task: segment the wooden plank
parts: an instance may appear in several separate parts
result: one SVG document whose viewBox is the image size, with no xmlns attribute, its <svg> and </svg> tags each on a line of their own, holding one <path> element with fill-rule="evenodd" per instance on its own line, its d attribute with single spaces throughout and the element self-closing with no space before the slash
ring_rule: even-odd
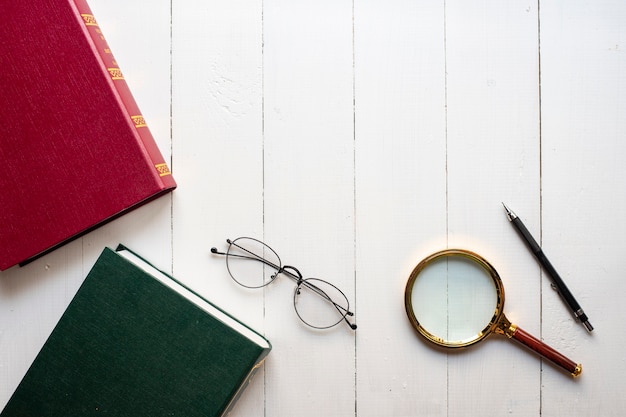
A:
<svg viewBox="0 0 626 417">
<path fill-rule="evenodd" d="M 262 333 L 266 332 L 263 291 L 249 291 L 236 284 L 229 276 L 224 257 L 209 254 L 213 245 L 222 251 L 227 250 L 226 238 L 234 239 L 241 235 L 262 237 L 263 228 L 262 43 L 262 1 L 228 1 L 213 2 L 195 1 L 172 4 L 172 75 L 173 79 L 172 100 L 174 172 L 180 184 L 174 195 L 173 225 L 174 229 L 174 273 L 217 305 Z M 260 370 L 233 411 L 232 416 L 255 416 L 264 414 L 264 372 Z M 265 366 L 279 360 L 273 351 Z"/>
<path fill-rule="evenodd" d="M 297 267 L 304 276 L 325 279 L 342 289 L 352 303 L 355 299 L 354 266 L 354 170 L 352 26 L 352 3 L 344 1 L 314 1 L 268 0 L 263 2 L 264 48 L 264 147 L 263 151 L 264 165 L 264 238 L 279 254 L 285 264 Z M 353 414 L 355 405 L 355 333 L 343 322 L 332 330 L 313 331 L 300 322 L 293 310 L 294 283 L 283 277 L 266 289 L 266 305 L 267 331 L 274 343 L 274 360 L 267 368 L 266 415 L 299 415 L 312 412 L 317 415 L 340 416 Z M 359 322 L 358 307 L 355 320 Z"/>
<path fill-rule="evenodd" d="M 536 4 L 529 2 L 482 2 L 446 1 L 447 116 L 448 218 L 448 246 L 470 249 L 484 256 L 499 272 L 504 283 L 506 298 L 505 313 L 512 321 L 537 336 L 540 326 L 540 286 L 538 268 L 506 218 L 500 201 L 505 201 L 524 216 L 530 228 L 536 231 L 540 198 L 538 62 L 538 13 Z M 497 334 L 466 351 L 449 357 L 449 415 L 466 415 L 497 416 L 513 413 L 536 415 L 540 408 L 540 360 Z"/>
<path fill-rule="evenodd" d="M 626 58 L 622 51 L 625 37 L 626 3 L 613 1 L 602 1 L 590 3 L 553 1 L 541 5 L 542 91 L 542 140 L 543 186 L 542 237 L 545 252 L 595 326 L 594 334 L 588 334 L 580 324 L 574 321 L 570 312 L 549 285 L 549 279 L 543 279 L 543 339 L 562 345 L 564 352 L 583 364 L 583 374 L 574 384 L 546 371 L 543 378 L 542 407 L 545 414 L 619 416 L 626 407 L 626 399 L 618 392 L 625 369 L 622 348 L 626 339 L 617 322 L 626 312 L 621 297 L 624 291 L 623 237 L 626 229 L 620 218 L 626 207 L 624 169 L 626 124 L 624 120 L 625 76 Z"/>
<path fill-rule="evenodd" d="M 408 1 L 368 1 L 355 3 L 355 87 L 357 255 L 356 272 L 360 325 L 357 346 L 357 415 L 365 416 L 447 415 L 447 390 L 446 354 L 435 350 L 421 339 L 410 325 L 404 309 L 404 288 L 412 270 L 422 257 L 445 246 L 446 218 L 444 11 L 442 2 L 421 3 Z"/>
</svg>

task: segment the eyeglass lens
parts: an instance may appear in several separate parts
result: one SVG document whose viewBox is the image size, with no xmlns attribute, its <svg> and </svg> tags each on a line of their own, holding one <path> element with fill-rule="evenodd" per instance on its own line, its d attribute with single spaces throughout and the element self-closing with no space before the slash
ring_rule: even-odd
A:
<svg viewBox="0 0 626 417">
<path fill-rule="evenodd" d="M 294 293 L 294 306 L 297 313 L 301 320 L 312 327 L 319 328 L 326 328 L 334 326 L 343 320 L 347 313 L 349 308 L 349 304 L 347 299 L 343 292 L 333 285 L 325 281 L 314 278 L 310 278 L 303 281 L 296 289 Z"/>
<path fill-rule="evenodd" d="M 278 272 L 282 268 L 281 260 L 273 249 L 256 239 L 243 237 L 236 239 L 231 243 L 227 253 L 226 261 L 228 270 L 232 278 L 239 284 L 248 288 L 259 288 L 269 284 L 274 280 Z"/>
</svg>

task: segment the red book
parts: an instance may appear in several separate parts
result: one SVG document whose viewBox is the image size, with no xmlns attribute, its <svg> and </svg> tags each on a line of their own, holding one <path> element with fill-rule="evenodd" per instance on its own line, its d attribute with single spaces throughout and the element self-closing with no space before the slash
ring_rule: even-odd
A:
<svg viewBox="0 0 626 417">
<path fill-rule="evenodd" d="M 135 102 L 120 70 L 85 0 L 46 0 L 28 1 L 0 0 L 2 19 L 0 26 L 0 154 L 0 270 L 30 261 L 70 241 L 144 203 L 174 189 L 177 185 Z"/>
</svg>

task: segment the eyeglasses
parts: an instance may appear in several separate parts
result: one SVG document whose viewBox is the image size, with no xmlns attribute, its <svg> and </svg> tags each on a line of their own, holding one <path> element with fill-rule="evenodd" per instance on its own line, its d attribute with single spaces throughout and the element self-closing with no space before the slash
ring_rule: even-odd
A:
<svg viewBox="0 0 626 417">
<path fill-rule="evenodd" d="M 354 330 L 358 328 L 356 324 L 350 322 L 346 316 L 355 316 L 350 310 L 348 299 L 345 294 L 331 283 L 317 278 L 304 278 L 297 268 L 287 265 L 283 266 L 279 256 L 271 247 L 256 239 L 248 237 L 241 237 L 234 240 L 226 239 L 229 246 L 226 253 L 220 252 L 214 247 L 210 250 L 214 254 L 226 256 L 226 264 L 230 275 L 235 282 L 246 288 L 261 288 L 270 284 L 281 274 L 287 276 L 296 283 L 293 300 L 296 313 L 302 322 L 315 329 L 326 329 L 334 326 L 344 321 Z"/>
</svg>

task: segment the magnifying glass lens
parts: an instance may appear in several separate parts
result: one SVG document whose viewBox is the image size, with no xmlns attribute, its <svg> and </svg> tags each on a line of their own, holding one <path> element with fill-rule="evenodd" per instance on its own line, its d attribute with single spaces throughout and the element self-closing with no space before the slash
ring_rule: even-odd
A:
<svg viewBox="0 0 626 417">
<path fill-rule="evenodd" d="M 414 315 L 422 329 L 434 336 L 437 343 L 449 346 L 464 346 L 475 342 L 483 338 L 497 311 L 498 299 L 498 291 L 494 281 L 487 270 L 477 262 L 462 255 L 450 255 L 437 258 L 425 264 L 416 276 L 410 296 Z"/>
</svg>

